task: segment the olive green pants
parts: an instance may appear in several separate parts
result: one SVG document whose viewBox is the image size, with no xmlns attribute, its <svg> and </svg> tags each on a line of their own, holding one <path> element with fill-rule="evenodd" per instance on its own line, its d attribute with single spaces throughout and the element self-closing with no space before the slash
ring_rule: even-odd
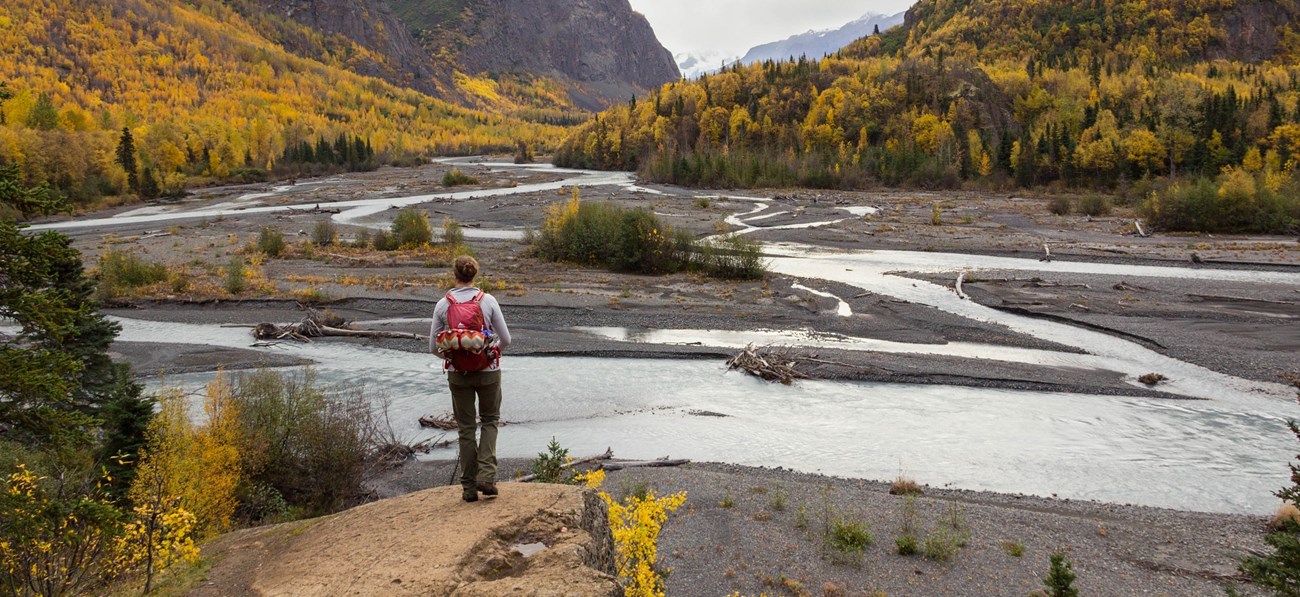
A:
<svg viewBox="0 0 1300 597">
<path fill-rule="evenodd" d="M 496 448 L 501 401 L 501 371 L 496 371 L 467 373 L 449 372 L 448 377 L 454 417 L 458 425 L 459 437 L 459 459 L 462 472 L 461 483 L 464 488 L 474 488 L 478 482 L 495 482 L 497 469 Z M 476 417 L 481 423 L 481 433 L 476 441 Z"/>
</svg>

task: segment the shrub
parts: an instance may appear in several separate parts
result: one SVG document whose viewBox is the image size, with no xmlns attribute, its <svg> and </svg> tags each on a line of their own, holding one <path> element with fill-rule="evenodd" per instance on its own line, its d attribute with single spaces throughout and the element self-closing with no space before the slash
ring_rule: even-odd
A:
<svg viewBox="0 0 1300 597">
<path fill-rule="evenodd" d="M 905 534 L 898 536 L 895 540 L 897 553 L 904 556 L 915 555 L 918 551 L 919 547 L 917 538 L 913 535 L 909 534 Z"/>
<path fill-rule="evenodd" d="M 371 246 L 371 232 L 367 229 L 360 229 L 353 238 L 352 246 L 356 248 L 366 248 Z"/>
<path fill-rule="evenodd" d="M 942 213 L 940 203 L 934 203 L 932 206 L 931 220 L 930 223 L 935 226 L 943 225 Z"/>
<path fill-rule="evenodd" d="M 3 531 L 3 539 L 0 543 L 0 586 L 7 594 L 22 595 L 38 593 L 31 588 L 40 587 L 39 594 L 54 595 L 93 593 L 93 587 L 115 576 L 115 544 L 123 532 L 123 514 L 105 501 L 84 495 L 71 495 L 43 486 L 39 477 L 21 464 L 0 486 L 0 527 Z"/>
<path fill-rule="evenodd" d="M 569 461 L 568 449 L 562 447 L 553 437 L 547 448 L 546 452 L 539 453 L 537 457 L 532 461 L 530 469 L 537 482 L 560 484 L 573 484 L 575 477 L 574 471 L 562 467 Z"/>
<path fill-rule="evenodd" d="M 731 495 L 727 494 L 722 499 L 720 503 L 720 507 L 725 509 L 729 509 L 733 508 L 735 504 L 733 499 Z"/>
<path fill-rule="evenodd" d="M 1024 552 L 1024 545 L 1015 541 L 1006 541 L 1001 545 L 1004 552 L 1013 557 L 1019 558 L 1023 556 Z"/>
<path fill-rule="evenodd" d="M 123 252 L 110 249 L 100 256 L 98 264 L 98 295 L 103 300 L 115 298 L 125 295 L 129 290 L 158 283 L 167 279 L 168 272 L 165 265 L 148 261 L 132 252 Z"/>
<path fill-rule="evenodd" d="M 952 502 L 924 542 L 924 556 L 930 559 L 947 560 L 956 554 L 969 540 L 970 534 L 962 508 L 956 502 Z"/>
<path fill-rule="evenodd" d="M 285 241 L 282 233 L 273 227 L 268 226 L 261 228 L 257 243 L 258 250 L 270 257 L 277 257 L 282 254 L 285 248 Z"/>
<path fill-rule="evenodd" d="M 954 539 L 945 532 L 939 531 L 934 531 L 926 539 L 924 543 L 924 555 L 926 559 L 944 560 L 948 560 L 957 553 L 958 548 Z"/>
<path fill-rule="evenodd" d="M 430 162 L 428 159 L 420 155 L 408 153 L 404 153 L 388 159 L 388 164 L 394 167 L 406 168 L 422 166 Z"/>
<path fill-rule="evenodd" d="M 901 518 L 900 525 L 900 536 L 896 538 L 897 552 L 901 555 L 915 555 L 918 551 L 918 541 L 916 535 L 918 526 L 917 521 L 918 513 L 917 509 L 916 494 L 904 494 L 905 498 L 900 511 Z"/>
<path fill-rule="evenodd" d="M 237 295 L 244 291 L 248 288 L 246 265 L 243 259 L 237 256 L 232 256 L 225 269 L 223 284 L 223 288 L 230 294 Z"/>
<path fill-rule="evenodd" d="M 729 234 L 717 239 L 697 243 L 698 257 L 706 274 L 716 278 L 749 280 L 760 279 L 767 273 L 767 264 L 762 257 L 761 244 L 743 235 Z"/>
<path fill-rule="evenodd" d="M 1142 206 L 1142 215 L 1154 225 L 1168 230 L 1206 232 L 1288 233 L 1300 222 L 1300 183 L 1292 177 L 1280 181 L 1275 174 L 1265 173 L 1251 174 L 1239 169 L 1231 169 L 1215 179 L 1201 178 L 1195 181 L 1176 183 L 1163 191 L 1153 193 Z"/>
<path fill-rule="evenodd" d="M 1072 563 L 1060 552 L 1055 552 L 1050 557 L 1051 566 L 1048 576 L 1042 581 L 1048 589 L 1050 597 L 1078 597 L 1078 590 L 1073 588 L 1072 584 L 1076 577 L 1072 569 Z"/>
<path fill-rule="evenodd" d="M 382 414 L 371 407 L 371 399 L 358 389 L 327 390 L 319 386 L 311 369 L 299 374 L 285 374 L 265 369 L 238 377 L 232 392 L 244 444 L 240 448 L 247 477 L 241 495 L 249 496 L 261 491 L 260 508 L 240 511 L 247 516 L 267 515 L 277 509 L 276 499 L 266 488 L 273 489 L 287 505 L 306 517 L 332 512 L 362 500 L 366 493 L 362 484 L 380 449 L 395 442 Z"/>
<path fill-rule="evenodd" d="M 1102 195 L 1090 194 L 1078 199 L 1078 212 L 1088 216 L 1096 217 L 1108 215 L 1111 211 L 1112 207 L 1110 199 Z"/>
<path fill-rule="evenodd" d="M 874 542 L 874 536 L 870 533 L 868 523 L 860 519 L 852 518 L 837 517 L 830 526 L 829 534 L 827 538 L 827 546 L 839 553 L 854 556 L 859 556 L 864 553 L 866 548 Z"/>
<path fill-rule="evenodd" d="M 317 246 L 331 246 L 337 242 L 338 235 L 337 228 L 332 220 L 326 219 L 317 222 L 313 227 L 312 238 L 313 243 Z"/>
<path fill-rule="evenodd" d="M 391 226 L 391 230 L 394 241 L 398 248 L 412 248 L 427 245 L 432 242 L 432 231 L 427 212 L 410 208 L 399 210 Z"/>
<path fill-rule="evenodd" d="M 1069 215 L 1072 210 L 1072 205 L 1070 199 L 1067 197 L 1055 197 L 1048 202 L 1048 211 L 1053 214 L 1060 216 Z"/>
<path fill-rule="evenodd" d="M 444 175 L 443 182 L 444 186 L 450 187 L 466 185 L 475 185 L 479 184 L 479 180 L 462 172 L 459 168 L 454 168 Z"/>
<path fill-rule="evenodd" d="M 445 245 L 452 246 L 459 246 L 464 244 L 465 238 L 463 229 L 459 222 L 449 216 L 444 217 L 443 226 L 442 240 Z"/>
<path fill-rule="evenodd" d="M 697 207 L 703 209 L 708 209 L 711 205 L 711 201 L 709 197 L 700 197 L 694 200 L 694 205 Z"/>
<path fill-rule="evenodd" d="M 373 234 L 372 241 L 374 249 L 382 251 L 393 251 L 399 249 L 401 246 L 396 237 L 387 231 L 379 231 Z"/>
<path fill-rule="evenodd" d="M 900 475 L 895 481 L 891 483 L 889 490 L 889 494 L 894 495 L 919 495 L 923 493 L 921 485 L 909 478 Z"/>
<path fill-rule="evenodd" d="M 770 508 L 775 511 L 785 511 L 787 503 L 785 493 L 782 488 L 778 487 L 772 493 L 769 504 Z"/>
</svg>

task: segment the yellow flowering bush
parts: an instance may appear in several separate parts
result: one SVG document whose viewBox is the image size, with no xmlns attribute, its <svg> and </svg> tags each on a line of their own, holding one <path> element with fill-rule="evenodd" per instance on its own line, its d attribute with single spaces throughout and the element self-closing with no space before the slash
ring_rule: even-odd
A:
<svg viewBox="0 0 1300 597">
<path fill-rule="evenodd" d="M 84 495 L 64 496 L 41 485 L 42 479 L 21 464 L 5 481 L 0 500 L 0 591 L 12 595 L 63 595 L 83 593 L 122 573 L 122 562 L 115 556 L 118 539 L 122 535 L 121 513 L 105 501 Z"/>
<path fill-rule="evenodd" d="M 657 559 L 657 539 L 668 514 L 678 509 L 685 501 L 687 495 L 683 492 L 657 498 L 652 490 L 647 490 L 644 496 L 631 495 L 621 502 L 602 491 L 599 495 L 609 509 L 608 517 L 615 546 L 615 567 L 625 586 L 625 594 L 629 597 L 661 597 L 665 595 L 663 577 L 655 567 Z M 605 471 L 597 470 L 577 476 L 577 480 L 592 488 L 599 488 L 605 479 Z"/>
</svg>

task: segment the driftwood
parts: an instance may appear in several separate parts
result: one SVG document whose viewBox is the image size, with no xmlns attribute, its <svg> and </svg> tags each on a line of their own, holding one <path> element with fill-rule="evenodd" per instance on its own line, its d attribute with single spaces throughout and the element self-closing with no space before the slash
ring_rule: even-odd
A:
<svg viewBox="0 0 1300 597">
<path fill-rule="evenodd" d="M 1139 236 L 1145 238 L 1150 236 L 1143 228 L 1141 224 L 1140 220 L 1135 220 L 1134 222 L 1137 232 Z"/>
<path fill-rule="evenodd" d="M 1121 283 L 1116 284 L 1112 287 L 1114 290 L 1121 291 L 1145 291 L 1150 290 L 1147 288 L 1130 284 L 1124 281 L 1119 282 Z"/>
<path fill-rule="evenodd" d="M 613 459 L 612 448 L 607 448 L 606 453 L 572 461 L 561 465 L 561 470 L 568 469 L 579 465 Z M 517 481 L 522 482 L 529 482 L 536 480 L 537 476 L 533 474 L 529 474 L 518 478 Z"/>
<path fill-rule="evenodd" d="M 807 379 L 806 375 L 796 370 L 797 359 L 793 358 L 788 351 L 780 352 L 768 348 L 767 350 L 755 349 L 753 345 L 749 345 L 739 353 L 727 361 L 728 369 L 739 369 L 745 372 L 771 382 L 779 382 L 785 385 L 790 385 L 797 379 Z"/>
<path fill-rule="evenodd" d="M 445 430 L 454 430 L 459 427 L 452 415 L 444 415 L 440 416 L 421 416 L 418 420 L 421 427 L 429 428 L 433 428 Z"/>
<path fill-rule="evenodd" d="M 1088 284 L 1068 284 L 1036 278 L 1030 281 L 1029 286 L 1040 288 L 1052 288 L 1056 287 L 1067 288 L 1077 288 L 1092 289 Z"/>
<path fill-rule="evenodd" d="M 418 419 L 419 425 L 424 428 L 433 428 L 448 431 L 458 429 L 458 424 L 452 415 L 448 414 L 439 416 L 423 416 Z M 518 423 L 511 423 L 500 419 L 497 424 L 499 427 Z M 477 423 L 481 426 L 481 420 Z"/>
<path fill-rule="evenodd" d="M 954 287 L 955 292 L 958 298 L 962 300 L 967 300 L 970 298 L 963 291 L 962 285 L 966 274 L 965 270 L 957 276 Z"/>
<path fill-rule="evenodd" d="M 669 459 L 666 457 L 660 459 L 644 461 L 631 461 L 602 463 L 599 468 L 606 471 L 615 471 L 629 468 L 650 467 L 667 467 L 680 466 L 691 462 L 687 459 Z"/>
<path fill-rule="evenodd" d="M 264 341 L 290 339 L 309 343 L 312 338 L 328 336 L 348 337 L 384 338 L 427 340 L 427 336 L 412 333 L 381 330 L 356 330 L 339 327 L 347 324 L 345 320 L 328 311 L 323 312 L 308 308 L 308 315 L 296 323 L 281 325 L 263 322 L 253 326 L 253 334 L 256 339 Z"/>
<path fill-rule="evenodd" d="M 1048 262 L 1052 261 L 1052 256 L 1048 245 L 1046 242 L 1043 243 L 1044 255 L 1039 261 Z"/>
</svg>

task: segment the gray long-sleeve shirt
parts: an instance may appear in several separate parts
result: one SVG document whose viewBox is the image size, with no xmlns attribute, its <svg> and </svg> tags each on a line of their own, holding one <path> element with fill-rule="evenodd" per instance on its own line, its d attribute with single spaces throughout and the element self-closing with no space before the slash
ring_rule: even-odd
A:
<svg viewBox="0 0 1300 597">
<path fill-rule="evenodd" d="M 483 313 L 485 325 L 499 338 L 499 348 L 503 350 L 511 344 L 511 337 L 499 304 L 491 294 L 485 293 L 483 298 L 480 302 L 480 307 Z M 439 332 L 449 329 L 447 318 L 450 303 L 445 296 L 436 304 L 429 336 L 429 349 L 431 353 L 436 352 L 435 337 Z M 471 300 L 480 290 L 474 287 L 462 287 L 451 290 L 452 294 L 458 302 L 466 302 Z M 500 371 L 499 359 L 484 371 Z"/>
</svg>

